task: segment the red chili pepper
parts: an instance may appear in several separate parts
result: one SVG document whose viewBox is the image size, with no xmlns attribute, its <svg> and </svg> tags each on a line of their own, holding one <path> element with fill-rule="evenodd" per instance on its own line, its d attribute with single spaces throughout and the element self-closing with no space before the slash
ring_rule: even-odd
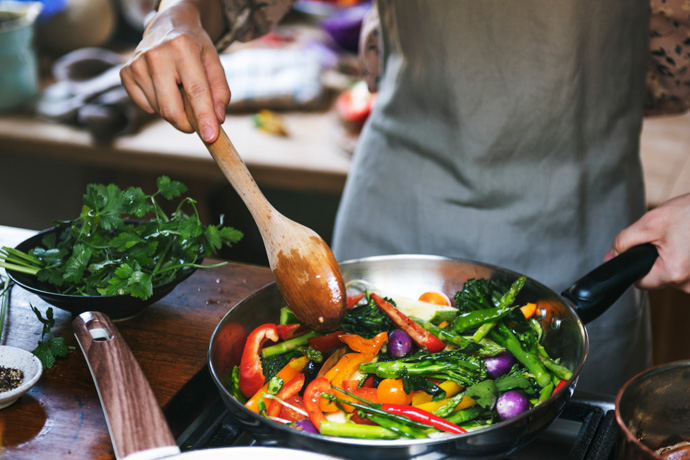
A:
<svg viewBox="0 0 690 460">
<path fill-rule="evenodd" d="M 279 338 L 276 326 L 275 324 L 268 323 L 258 327 L 251 332 L 248 337 L 245 345 L 240 364 L 239 386 L 242 393 L 249 398 L 259 391 L 264 384 L 265 378 L 260 357 L 260 352 L 264 343 L 269 340 L 276 342 Z"/>
<path fill-rule="evenodd" d="M 445 344 L 394 306 L 375 293 L 371 293 L 370 295 L 380 309 L 386 313 L 393 322 L 401 329 L 405 331 L 420 348 L 430 352 L 440 352 L 445 348 Z"/>
<path fill-rule="evenodd" d="M 320 408 L 321 394 L 326 393 L 332 394 L 333 391 L 329 381 L 323 377 L 319 377 L 311 382 L 307 387 L 304 394 L 304 404 L 310 420 L 319 431 L 321 422 L 327 419 Z"/>
<path fill-rule="evenodd" d="M 349 309 L 355 307 L 360 300 L 365 297 L 365 293 L 359 293 L 361 294 L 351 295 L 353 296 L 348 296 L 346 300 L 346 308 Z"/>
<path fill-rule="evenodd" d="M 308 341 L 309 345 L 316 350 L 323 353 L 330 351 L 332 349 L 342 345 L 342 343 L 339 338 L 340 336 L 346 334 L 342 330 L 319 336 L 309 338 Z"/>
<path fill-rule="evenodd" d="M 299 374 L 289 382 L 285 383 L 276 396 L 278 398 L 284 401 L 298 394 L 301 390 L 305 381 L 305 374 Z M 272 403 L 267 410 L 267 415 L 275 417 L 279 415 L 283 406 L 280 402 L 273 400 Z"/>
<path fill-rule="evenodd" d="M 566 380 L 562 379 L 560 381 L 554 389 L 554 390 L 552 394 L 554 394 L 562 388 L 567 382 Z"/>
<path fill-rule="evenodd" d="M 286 341 L 304 334 L 309 332 L 309 328 L 303 325 L 298 323 L 292 324 L 280 324 L 276 325 L 278 335 L 281 340 Z"/>
<path fill-rule="evenodd" d="M 444 431 L 456 434 L 461 434 L 466 433 L 466 430 L 459 426 L 429 412 L 412 406 L 395 404 L 382 404 L 381 409 L 391 414 L 402 415 L 407 417 L 414 421 L 422 423 L 438 429 Z"/>
</svg>

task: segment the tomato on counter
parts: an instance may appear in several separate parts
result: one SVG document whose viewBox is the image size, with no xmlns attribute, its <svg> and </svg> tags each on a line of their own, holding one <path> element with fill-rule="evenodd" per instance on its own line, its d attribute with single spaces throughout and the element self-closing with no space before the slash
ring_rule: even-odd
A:
<svg viewBox="0 0 690 460">
<path fill-rule="evenodd" d="M 359 81 L 339 95 L 336 101 L 336 112 L 340 120 L 347 125 L 351 127 L 361 128 L 367 119 L 371 112 L 376 95 L 376 93 L 370 93 L 365 81 Z"/>
</svg>

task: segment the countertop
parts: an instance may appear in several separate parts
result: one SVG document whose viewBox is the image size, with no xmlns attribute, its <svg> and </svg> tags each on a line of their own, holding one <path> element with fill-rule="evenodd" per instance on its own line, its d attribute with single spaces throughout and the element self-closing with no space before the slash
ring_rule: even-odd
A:
<svg viewBox="0 0 690 460">
<path fill-rule="evenodd" d="M 146 376 L 175 436 L 179 436 L 186 428 L 184 422 L 194 417 L 194 410 L 210 395 L 187 390 L 185 402 L 179 396 L 183 387 L 208 378 L 207 355 L 210 337 L 225 313 L 239 301 L 261 287 L 273 282 L 273 276 L 269 268 L 233 263 L 220 267 L 199 270 L 165 298 L 149 307 L 136 317 L 116 324 Z M 91 375 L 72 331 L 72 315 L 54 307 L 56 323 L 52 333 L 66 338 L 68 345 L 77 347 L 67 357 L 58 359 L 53 367 L 45 370 L 38 383 L 14 404 L 0 411 L 0 458 L 8 459 L 111 459 L 114 455 L 105 419 Z M 1 344 L 32 350 L 37 346 L 42 327 L 29 305 L 35 306 L 44 314 L 49 305 L 16 285 L 11 291 L 9 315 Z M 13 246 L 32 235 L 32 231 L 0 226 L 0 245 Z"/>
<path fill-rule="evenodd" d="M 0 157 L 5 151 L 37 158 L 58 159 L 62 162 L 80 165 L 105 166 L 116 169 L 156 174 L 167 173 L 187 178 L 221 182 L 225 179 L 203 144 L 196 135 L 180 133 L 166 122 L 159 120 L 148 123 L 137 133 L 120 137 L 108 145 L 95 144 L 85 130 L 41 120 L 25 115 L 1 115 L 0 120 Z M 282 138 L 255 129 L 250 114 L 229 114 L 224 128 L 259 185 L 307 191 L 338 193 L 342 191 L 351 163 L 351 155 L 338 145 L 343 136 L 333 110 L 316 112 L 290 112 L 282 114 L 291 136 Z M 645 119 L 641 139 L 641 159 L 644 169 L 647 199 L 650 206 L 656 206 L 667 199 L 690 191 L 690 113 L 682 116 L 670 116 Z"/>
<path fill-rule="evenodd" d="M 95 144 L 87 132 L 76 127 L 45 121 L 26 115 L 0 115 L 0 158 L 4 151 L 38 158 L 58 159 L 62 162 L 93 166 L 103 166 L 116 169 L 157 174 L 165 173 L 188 178 L 222 182 L 224 177 L 197 135 L 179 132 L 163 120 L 151 121 L 135 134 L 121 136 L 109 145 Z M 290 136 L 282 137 L 269 134 L 255 128 L 250 114 L 228 115 L 224 128 L 258 184 L 267 186 L 301 190 L 335 193 L 341 193 L 350 166 L 351 155 L 337 145 L 336 141 L 341 135 L 335 114 L 331 111 L 293 112 L 281 114 Z"/>
</svg>

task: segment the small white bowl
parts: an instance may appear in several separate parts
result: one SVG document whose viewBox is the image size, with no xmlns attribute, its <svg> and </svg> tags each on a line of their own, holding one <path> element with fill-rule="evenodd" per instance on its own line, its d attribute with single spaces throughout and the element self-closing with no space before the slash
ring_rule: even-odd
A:
<svg viewBox="0 0 690 460">
<path fill-rule="evenodd" d="M 0 409 L 4 408 L 12 404 L 29 390 L 39 379 L 42 373 L 43 367 L 41 361 L 34 355 L 30 352 L 22 349 L 10 346 L 0 346 L 0 366 L 22 370 L 24 375 L 22 384 L 15 389 L 8 391 L 0 392 Z"/>
</svg>

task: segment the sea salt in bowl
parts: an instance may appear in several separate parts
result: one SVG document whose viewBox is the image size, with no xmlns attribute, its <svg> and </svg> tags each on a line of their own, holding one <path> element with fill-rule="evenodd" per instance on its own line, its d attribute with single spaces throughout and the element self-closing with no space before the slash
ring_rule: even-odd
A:
<svg viewBox="0 0 690 460">
<path fill-rule="evenodd" d="M 4 408 L 12 404 L 29 390 L 39 379 L 42 373 L 43 367 L 39 359 L 30 352 L 22 349 L 10 346 L 0 346 L 0 366 L 7 368 L 19 369 L 23 372 L 23 381 L 19 386 L 11 390 L 0 392 L 0 409 Z"/>
</svg>

